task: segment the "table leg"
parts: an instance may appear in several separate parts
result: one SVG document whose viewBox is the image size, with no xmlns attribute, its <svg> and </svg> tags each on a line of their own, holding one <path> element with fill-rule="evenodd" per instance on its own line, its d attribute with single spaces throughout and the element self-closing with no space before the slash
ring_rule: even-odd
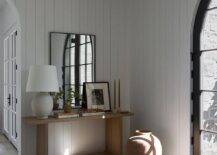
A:
<svg viewBox="0 0 217 155">
<path fill-rule="evenodd" d="M 48 155 L 48 124 L 44 124 L 40 125 L 37 125 L 37 148 L 36 146 L 37 151 L 37 155 Z"/>
<path fill-rule="evenodd" d="M 106 122 L 106 152 L 108 152 L 114 155 L 122 155 L 122 118 L 110 118 L 112 119 L 107 119 Z"/>
</svg>

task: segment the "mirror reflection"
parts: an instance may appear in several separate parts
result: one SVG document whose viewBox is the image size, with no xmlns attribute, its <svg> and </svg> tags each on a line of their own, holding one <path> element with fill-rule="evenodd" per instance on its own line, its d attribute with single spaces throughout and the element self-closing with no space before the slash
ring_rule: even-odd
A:
<svg viewBox="0 0 217 155">
<path fill-rule="evenodd" d="M 84 34 L 62 33 L 61 33 L 54 32 L 50 33 L 50 63 L 51 65 L 55 65 L 57 67 L 58 77 L 59 84 L 64 92 L 63 99 L 63 104 L 65 100 L 65 96 L 68 90 L 71 89 L 78 92 L 82 95 L 83 87 L 83 83 L 86 82 L 93 82 L 95 78 L 95 36 L 93 35 Z M 72 100 L 72 105 L 75 106 L 81 106 L 81 101 Z"/>
</svg>

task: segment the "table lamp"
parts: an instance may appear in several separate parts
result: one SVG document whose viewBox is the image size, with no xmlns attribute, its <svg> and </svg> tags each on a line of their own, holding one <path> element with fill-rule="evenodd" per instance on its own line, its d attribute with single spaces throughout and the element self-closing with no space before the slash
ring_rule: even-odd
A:
<svg viewBox="0 0 217 155">
<path fill-rule="evenodd" d="M 30 67 L 28 79 L 26 89 L 27 92 L 34 92 L 36 93 L 32 100 L 31 104 L 33 113 L 39 118 L 43 119 L 44 118 L 49 118 L 47 117 L 51 114 L 53 107 L 53 100 L 49 93 L 52 92 L 58 92 L 59 90 L 57 74 L 57 70 L 55 66 L 47 65 L 36 65 Z"/>
</svg>

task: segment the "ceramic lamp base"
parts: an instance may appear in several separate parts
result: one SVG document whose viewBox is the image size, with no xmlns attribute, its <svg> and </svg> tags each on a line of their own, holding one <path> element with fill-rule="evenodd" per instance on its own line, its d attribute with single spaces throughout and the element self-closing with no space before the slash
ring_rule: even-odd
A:
<svg viewBox="0 0 217 155">
<path fill-rule="evenodd" d="M 44 119 L 48 118 L 48 116 L 52 113 L 53 105 L 53 100 L 51 96 L 50 97 L 49 93 L 37 93 L 34 97 L 31 104 L 32 105 L 32 109 L 33 113 L 36 117 L 40 119 Z"/>
</svg>

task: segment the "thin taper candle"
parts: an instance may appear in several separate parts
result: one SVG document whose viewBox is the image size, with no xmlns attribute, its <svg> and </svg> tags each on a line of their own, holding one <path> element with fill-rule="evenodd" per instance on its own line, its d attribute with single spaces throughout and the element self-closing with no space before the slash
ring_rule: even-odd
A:
<svg viewBox="0 0 217 155">
<path fill-rule="evenodd" d="M 116 80 L 114 80 L 114 109 L 116 109 Z"/>
<path fill-rule="evenodd" d="M 118 87 L 118 105 L 120 107 L 118 107 L 120 111 L 121 105 L 121 93 L 120 86 L 121 88 L 120 84 L 120 80 L 119 78 Z"/>
</svg>

